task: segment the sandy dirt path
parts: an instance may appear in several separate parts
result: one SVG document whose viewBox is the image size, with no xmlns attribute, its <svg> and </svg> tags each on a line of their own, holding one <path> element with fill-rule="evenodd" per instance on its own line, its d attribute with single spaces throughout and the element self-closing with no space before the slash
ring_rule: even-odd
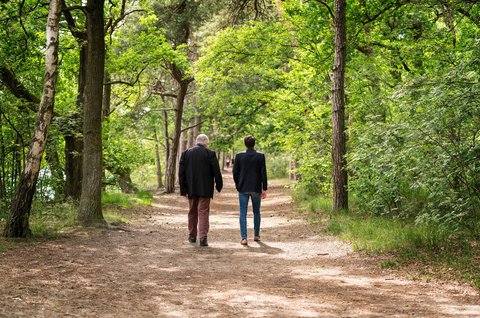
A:
<svg viewBox="0 0 480 318">
<path fill-rule="evenodd" d="M 308 226 L 294 210 L 293 203 L 286 190 L 280 186 L 272 187 L 262 207 L 262 242 L 251 242 L 248 247 L 241 246 L 238 225 L 237 198 L 229 172 L 225 174 L 226 188 L 213 199 L 210 222 L 209 248 L 187 243 L 186 216 L 187 202 L 177 195 L 160 195 L 152 207 L 123 211 L 133 217 L 129 225 L 112 226 L 107 230 L 76 231 L 59 239 L 17 243 L 14 248 L 0 254 L 0 317 L 480 317 L 480 297 L 477 290 L 449 283 L 411 281 L 392 270 L 379 270 L 378 260 L 352 252 L 349 246 Z M 249 210 L 249 236 L 252 237 L 252 218 Z"/>
</svg>

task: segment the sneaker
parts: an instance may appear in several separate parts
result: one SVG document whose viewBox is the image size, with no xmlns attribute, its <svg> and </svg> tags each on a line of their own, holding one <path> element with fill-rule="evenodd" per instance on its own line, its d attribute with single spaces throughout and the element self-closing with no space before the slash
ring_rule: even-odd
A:
<svg viewBox="0 0 480 318">
<path fill-rule="evenodd" d="M 194 236 L 189 236 L 188 239 L 189 242 L 192 243 L 196 243 L 196 237 Z"/>
<path fill-rule="evenodd" d="M 200 239 L 200 246 L 208 246 L 207 237 L 203 237 L 201 238 Z"/>
<path fill-rule="evenodd" d="M 242 239 L 241 241 L 241 245 L 247 246 L 248 244 L 248 243 L 247 239 Z"/>
</svg>

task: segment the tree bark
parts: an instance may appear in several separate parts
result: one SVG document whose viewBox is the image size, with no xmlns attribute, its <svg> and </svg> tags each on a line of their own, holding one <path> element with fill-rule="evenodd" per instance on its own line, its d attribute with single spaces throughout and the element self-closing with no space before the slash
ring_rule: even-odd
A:
<svg viewBox="0 0 480 318">
<path fill-rule="evenodd" d="M 137 189 L 135 187 L 131 179 L 131 175 L 129 172 L 121 171 L 119 173 L 118 171 L 119 181 L 119 185 L 122 193 L 126 193 L 128 194 L 135 193 Z"/>
<path fill-rule="evenodd" d="M 154 132 L 155 152 L 156 165 L 157 185 L 157 189 L 159 189 L 163 188 L 162 172 L 159 148 L 159 143 L 157 131 L 155 128 Z"/>
<path fill-rule="evenodd" d="M 2 116 L 0 116 L 0 143 L 1 147 L 0 152 L 0 200 L 2 200 L 6 199 L 6 176 L 5 156 L 6 158 L 5 144 L 3 132 L 3 127 Z"/>
<path fill-rule="evenodd" d="M 66 199 L 70 198 L 77 201 L 80 199 L 81 195 L 82 174 L 83 160 L 83 136 L 79 133 L 82 129 L 79 116 L 77 115 L 69 119 L 74 122 L 73 127 L 69 128 L 68 132 L 64 133 L 65 147 L 65 174 L 66 176 L 64 192 Z"/>
<path fill-rule="evenodd" d="M 194 134 L 194 128 L 188 130 L 188 135 L 187 148 L 190 148 L 194 146 L 195 137 Z M 195 122 L 193 120 L 190 124 L 190 126 L 195 126 Z"/>
<path fill-rule="evenodd" d="M 168 159 L 170 155 L 170 140 L 168 128 L 168 115 L 167 111 L 163 111 L 163 127 L 165 146 L 165 162 L 166 160 L 165 169 L 165 176 L 167 173 L 167 165 Z"/>
<path fill-rule="evenodd" d="M 179 79 L 179 90 L 177 96 L 177 103 L 175 113 L 175 120 L 174 127 L 173 138 L 169 155 L 167 163 L 167 171 L 165 177 L 165 187 L 166 193 L 171 193 L 175 192 L 176 169 L 177 157 L 179 147 L 180 137 L 182 126 L 181 128 L 183 114 L 184 102 L 190 80 Z M 174 68 L 178 70 L 177 66 L 173 66 Z"/>
<path fill-rule="evenodd" d="M 107 118 L 110 114 L 111 110 L 111 99 L 112 85 L 110 84 L 106 84 L 104 85 L 103 104 L 103 119 Z M 105 83 L 110 83 L 111 81 L 111 75 L 107 72 L 106 71 L 105 78 Z"/>
<path fill-rule="evenodd" d="M 82 189 L 78 219 L 83 226 L 105 226 L 106 224 L 102 214 L 101 197 L 103 169 L 102 168 L 102 137 L 101 132 L 103 89 L 105 54 L 104 23 L 104 0 L 88 0 L 86 9 L 87 13 L 87 50 L 85 96 L 83 130 L 84 140 Z"/>
<path fill-rule="evenodd" d="M 137 190 L 133 183 L 131 179 L 131 173 L 127 167 L 127 169 L 123 169 L 119 167 L 111 166 L 105 163 L 105 167 L 109 172 L 118 177 L 118 184 L 120 188 L 122 193 L 135 193 Z"/>
<path fill-rule="evenodd" d="M 53 114 L 57 74 L 59 31 L 59 23 L 61 7 L 59 0 L 50 0 L 46 32 L 45 75 L 43 88 L 43 92 L 38 111 L 33 134 L 30 144 L 26 163 L 20 178 L 20 182 L 14 197 L 11 209 L 11 213 L 6 223 L 3 235 L 6 237 L 25 237 L 31 234 L 29 226 L 29 218 L 37 181 L 40 170 L 42 157 L 45 149 L 48 130 Z"/>
<path fill-rule="evenodd" d="M 333 81 L 332 90 L 332 134 L 333 142 L 332 146 L 333 168 L 333 209 L 336 210 L 348 209 L 348 199 L 346 162 L 345 158 L 346 150 L 345 119 L 345 81 L 346 47 L 347 43 L 346 34 L 346 0 L 335 0 L 334 27 L 335 40 L 334 47 L 334 61 L 332 81 Z"/>
<path fill-rule="evenodd" d="M 74 18 L 63 0 L 61 0 L 64 7 L 63 12 L 70 31 L 72 35 L 77 41 L 79 48 L 79 64 L 77 84 L 77 98 L 76 102 L 77 112 L 68 118 L 68 122 L 67 129 L 63 132 L 65 141 L 65 172 L 66 176 L 65 187 L 65 199 L 71 198 L 77 201 L 80 200 L 82 183 L 83 157 L 83 129 L 82 125 L 83 117 L 83 111 L 85 99 L 84 93 L 85 93 L 87 53 L 87 34 L 78 27 Z"/>
<path fill-rule="evenodd" d="M 193 143 L 195 144 L 196 137 L 200 134 L 201 128 L 201 123 L 202 121 L 200 116 L 195 116 L 195 127 L 193 129 Z"/>
</svg>

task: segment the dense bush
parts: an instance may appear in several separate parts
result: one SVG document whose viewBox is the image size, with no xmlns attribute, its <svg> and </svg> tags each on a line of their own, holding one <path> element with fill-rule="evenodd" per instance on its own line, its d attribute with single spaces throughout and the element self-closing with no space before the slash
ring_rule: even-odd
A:
<svg viewBox="0 0 480 318">
<path fill-rule="evenodd" d="M 478 236 L 478 229 L 480 206 L 480 138 L 478 134 L 480 125 L 480 87 L 477 74 L 467 67 L 461 65 L 444 74 L 423 76 L 415 80 L 411 86 L 402 87 L 397 93 L 396 100 L 398 107 L 388 120 L 375 121 L 373 117 L 367 125 L 363 125 L 356 130 L 357 137 L 350 155 L 350 168 L 353 174 L 351 181 L 351 189 L 360 199 L 361 208 L 373 214 L 413 217 L 420 223 L 434 223 L 448 225 L 458 229 L 465 228 Z M 474 60 L 468 66 L 479 62 Z M 435 77 L 435 85 L 431 84 Z"/>
</svg>

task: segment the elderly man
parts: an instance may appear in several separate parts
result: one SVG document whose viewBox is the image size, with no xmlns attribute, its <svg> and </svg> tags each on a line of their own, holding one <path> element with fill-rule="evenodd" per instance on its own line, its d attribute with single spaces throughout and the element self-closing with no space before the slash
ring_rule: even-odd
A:
<svg viewBox="0 0 480 318">
<path fill-rule="evenodd" d="M 209 229 L 209 213 L 210 201 L 213 197 L 214 189 L 214 183 L 218 192 L 222 191 L 223 182 L 217 158 L 215 152 L 207 148 L 209 140 L 205 134 L 200 134 L 196 139 L 196 146 L 193 147 L 183 152 L 179 164 L 179 178 L 181 195 L 187 197 L 189 202 L 188 225 L 189 236 L 188 239 L 190 243 L 196 243 L 197 233 L 200 240 L 200 246 L 208 246 L 207 238 Z"/>
</svg>

